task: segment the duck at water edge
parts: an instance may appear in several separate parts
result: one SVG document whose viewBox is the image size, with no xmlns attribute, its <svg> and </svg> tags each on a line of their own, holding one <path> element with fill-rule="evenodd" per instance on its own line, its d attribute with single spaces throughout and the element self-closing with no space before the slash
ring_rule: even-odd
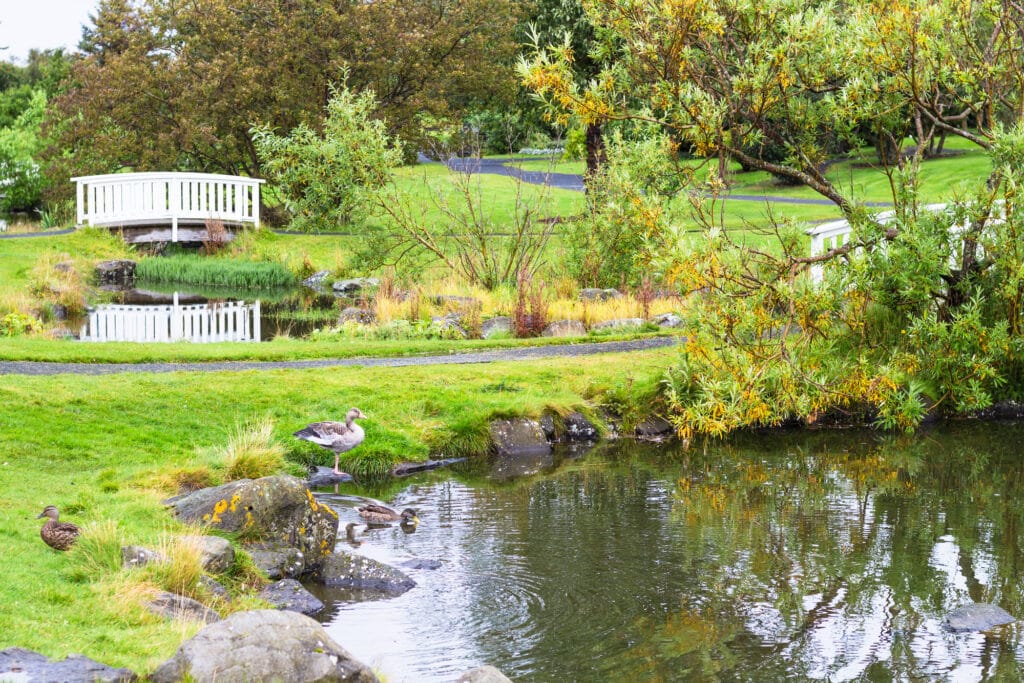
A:
<svg viewBox="0 0 1024 683">
<path fill-rule="evenodd" d="M 294 433 L 295 437 L 318 445 L 334 452 L 335 458 L 333 472 L 337 475 L 344 475 L 338 468 L 340 454 L 349 451 L 363 442 L 365 435 L 363 428 L 355 423 L 355 419 L 362 419 L 366 417 L 358 408 L 352 408 L 347 413 L 345 422 L 325 421 L 310 423 L 304 428 Z"/>
</svg>

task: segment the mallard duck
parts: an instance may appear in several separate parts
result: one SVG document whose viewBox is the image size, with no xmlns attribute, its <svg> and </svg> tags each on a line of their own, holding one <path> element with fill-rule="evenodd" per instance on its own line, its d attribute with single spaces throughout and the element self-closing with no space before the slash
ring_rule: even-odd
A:
<svg viewBox="0 0 1024 683">
<path fill-rule="evenodd" d="M 407 508 L 399 513 L 385 506 L 376 504 L 367 504 L 356 508 L 360 516 L 368 522 L 372 524 L 384 524 L 396 521 L 400 521 L 402 525 L 411 524 L 418 524 L 419 520 L 416 511 L 411 508 Z"/>
<path fill-rule="evenodd" d="M 56 550 L 67 551 L 75 542 L 80 532 L 79 527 L 69 522 L 60 522 L 58 509 L 52 505 L 48 505 L 36 519 L 47 517 L 48 521 L 41 527 L 40 536 L 45 543 Z"/>
<path fill-rule="evenodd" d="M 365 437 L 364 430 L 353 420 L 367 417 L 357 408 L 353 408 L 348 411 L 345 422 L 323 421 L 309 424 L 304 428 L 294 433 L 294 437 L 311 442 L 333 451 L 335 455 L 334 473 L 340 475 L 345 474 L 338 469 L 340 454 L 350 450 L 362 443 Z"/>
</svg>

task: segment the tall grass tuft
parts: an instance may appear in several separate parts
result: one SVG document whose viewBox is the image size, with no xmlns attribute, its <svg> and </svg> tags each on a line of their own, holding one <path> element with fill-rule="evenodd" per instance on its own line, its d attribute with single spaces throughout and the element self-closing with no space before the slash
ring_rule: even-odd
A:
<svg viewBox="0 0 1024 683">
<path fill-rule="evenodd" d="M 283 469 L 284 463 L 285 448 L 273 439 L 273 421 L 266 417 L 236 425 L 223 452 L 227 479 L 231 481 L 239 479 L 254 479 L 275 474 Z"/>
<path fill-rule="evenodd" d="M 106 520 L 85 525 L 69 554 L 71 565 L 69 571 L 71 580 L 80 581 L 94 580 L 119 571 L 122 565 L 121 549 L 124 543 L 124 537 L 115 520 Z"/>
<path fill-rule="evenodd" d="M 165 534 L 158 545 L 157 553 L 166 561 L 149 563 L 140 569 L 140 578 L 150 581 L 166 591 L 187 597 L 198 598 L 201 594 L 199 581 L 203 574 L 202 559 L 202 550 L 199 540 L 200 532 L 195 535 L 189 536 L 177 536 Z"/>
<path fill-rule="evenodd" d="M 205 258 L 190 254 L 180 254 L 170 256 L 141 259 L 136 268 L 136 278 L 146 281 L 183 283 L 224 287 L 237 287 L 249 289 L 269 289 L 292 286 L 296 281 L 295 275 L 280 263 L 218 258 Z"/>
</svg>

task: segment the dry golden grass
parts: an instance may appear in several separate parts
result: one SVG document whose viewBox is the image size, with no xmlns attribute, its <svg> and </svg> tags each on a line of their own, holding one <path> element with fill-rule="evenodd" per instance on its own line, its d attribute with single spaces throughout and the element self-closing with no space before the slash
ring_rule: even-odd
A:
<svg viewBox="0 0 1024 683">
<path fill-rule="evenodd" d="M 74 315 L 84 313 L 90 288 L 82 270 L 84 264 L 77 263 L 69 254 L 49 252 L 43 254 L 32 268 L 30 276 L 30 288 L 33 295 L 42 302 L 50 304 L 63 306 L 69 314 Z"/>
</svg>

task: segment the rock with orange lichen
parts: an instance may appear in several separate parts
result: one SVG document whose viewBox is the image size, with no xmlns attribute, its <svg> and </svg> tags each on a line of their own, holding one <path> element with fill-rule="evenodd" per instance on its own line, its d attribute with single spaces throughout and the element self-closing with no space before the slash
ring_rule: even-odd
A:
<svg viewBox="0 0 1024 683">
<path fill-rule="evenodd" d="M 215 487 L 204 489 L 166 501 L 176 516 L 184 521 L 203 524 L 215 529 L 236 534 L 246 542 L 273 543 L 296 549 L 295 557 L 301 558 L 302 567 L 290 575 L 301 574 L 316 569 L 333 550 L 337 538 L 338 516 L 333 510 L 317 501 L 301 479 L 285 475 L 278 475 L 254 480 L 244 479 Z"/>
</svg>

